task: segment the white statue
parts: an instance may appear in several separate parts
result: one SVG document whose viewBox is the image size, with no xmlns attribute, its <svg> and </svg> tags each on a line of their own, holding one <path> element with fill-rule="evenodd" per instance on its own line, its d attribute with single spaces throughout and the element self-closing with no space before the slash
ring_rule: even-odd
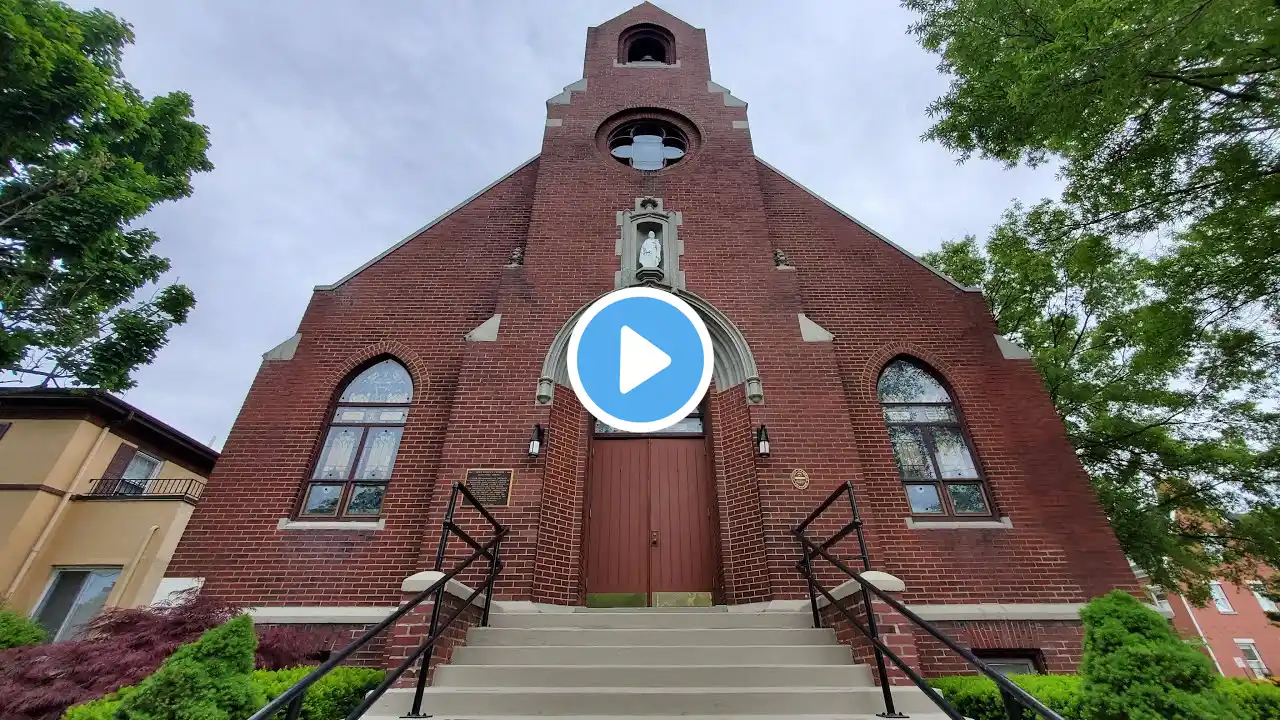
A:
<svg viewBox="0 0 1280 720">
<path fill-rule="evenodd" d="M 643 268 L 660 268 L 662 257 L 661 241 L 656 237 L 655 232 L 649 231 L 647 237 L 642 243 L 639 254 L 639 265 Z"/>
</svg>

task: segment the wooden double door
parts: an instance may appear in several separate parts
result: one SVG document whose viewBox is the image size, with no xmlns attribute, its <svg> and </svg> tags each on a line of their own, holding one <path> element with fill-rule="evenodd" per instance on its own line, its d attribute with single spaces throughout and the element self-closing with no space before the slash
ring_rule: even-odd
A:
<svg viewBox="0 0 1280 720">
<path fill-rule="evenodd" d="M 712 605 L 716 573 L 714 497 L 705 436 L 597 436 L 593 446 L 588 491 L 588 527 L 586 589 L 588 606 Z"/>
</svg>

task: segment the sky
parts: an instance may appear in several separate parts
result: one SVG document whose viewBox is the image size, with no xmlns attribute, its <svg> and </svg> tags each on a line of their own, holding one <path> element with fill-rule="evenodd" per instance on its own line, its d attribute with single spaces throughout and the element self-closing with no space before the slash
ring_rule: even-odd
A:
<svg viewBox="0 0 1280 720">
<path fill-rule="evenodd" d="M 172 260 L 172 277 L 192 287 L 199 304 L 151 365 L 139 370 L 125 399 L 195 438 L 221 448 L 265 352 L 293 334 L 315 285 L 333 282 L 539 152 L 547 99 L 581 76 L 586 31 L 636 4 L 601 0 L 382 0 L 360 3 L 319 0 L 75 0 L 73 7 L 102 7 L 130 21 L 138 38 L 125 55 L 125 76 L 148 97 L 180 89 L 193 95 L 197 120 L 210 128 L 212 172 L 195 177 L 193 197 L 157 207 L 141 224 L 160 233 L 158 252 Z M 946 148 L 919 139 L 930 125 L 925 108 L 949 83 L 906 30 L 914 17 L 891 1 L 853 2 L 838 0 L 665 0 L 659 6 L 708 33 L 713 79 L 747 102 L 756 154 L 877 231 L 919 255 L 971 232 L 983 237 L 1015 198 L 1029 203 L 1058 193 L 1059 184 L 1050 170 L 1009 169 L 976 159 L 960 166 Z"/>
</svg>

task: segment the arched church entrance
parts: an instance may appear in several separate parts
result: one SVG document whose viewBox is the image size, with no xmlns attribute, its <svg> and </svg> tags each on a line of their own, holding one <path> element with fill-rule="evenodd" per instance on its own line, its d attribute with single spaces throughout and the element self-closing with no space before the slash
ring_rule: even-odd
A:
<svg viewBox="0 0 1280 720">
<path fill-rule="evenodd" d="M 726 436 L 749 437 L 750 427 L 714 428 L 706 409 L 716 401 L 712 396 L 682 421 L 658 433 L 640 435 L 621 431 L 588 417 L 585 472 L 577 488 L 583 507 L 581 593 L 588 607 L 644 606 L 704 606 L 723 601 L 720 585 L 719 512 L 728 507 L 726 498 L 718 497 L 713 457 Z M 740 331 L 721 312 L 689 291 L 671 289 L 697 311 L 708 327 L 715 356 L 712 395 L 734 392 L 744 393 L 747 405 L 761 402 L 764 396 L 752 355 Z M 556 393 L 572 393 L 567 373 L 567 345 L 572 329 L 589 303 L 565 323 L 548 349 L 537 391 L 538 404 L 552 404 Z M 544 504 L 550 493 L 562 492 L 563 485 L 544 485 Z M 736 416 L 738 422 L 747 422 L 746 413 Z"/>
</svg>

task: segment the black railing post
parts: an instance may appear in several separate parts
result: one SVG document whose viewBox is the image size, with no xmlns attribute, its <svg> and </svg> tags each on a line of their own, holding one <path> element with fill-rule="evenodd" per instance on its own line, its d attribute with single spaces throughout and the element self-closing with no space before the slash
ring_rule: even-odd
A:
<svg viewBox="0 0 1280 720">
<path fill-rule="evenodd" d="M 805 575 L 810 602 L 813 625 L 816 630 L 822 627 L 815 589 L 815 581 L 811 555 L 807 548 L 802 544 L 802 569 Z"/>
<path fill-rule="evenodd" d="M 852 518 L 852 522 L 854 526 L 858 543 L 864 570 L 871 571 L 871 565 L 870 561 L 863 529 L 863 525 L 856 502 L 854 489 L 851 481 L 847 481 L 845 487 L 848 496 Z"/>
<path fill-rule="evenodd" d="M 437 549 L 433 569 L 438 572 L 443 566 L 458 499 L 458 486 L 455 485 L 450 497 L 450 501 L 445 515 L 441 537 Z M 421 707 L 434 650 L 434 643 L 422 656 L 415 688 L 415 693 L 410 713 L 405 717 L 428 717 L 421 714 Z M 436 633 L 440 611 L 440 607 L 443 600 L 447 582 L 438 588 L 433 599 L 431 615 L 428 632 L 428 637 Z"/>
<path fill-rule="evenodd" d="M 1024 720 L 1025 716 L 1023 706 L 1012 695 L 1001 687 L 1000 691 L 1006 715 L 1009 720 Z"/>
<path fill-rule="evenodd" d="M 303 703 L 306 695 L 305 691 L 295 697 L 290 703 L 287 709 L 285 720 L 299 720 L 301 714 Z"/>
<path fill-rule="evenodd" d="M 866 581 L 857 578 L 860 585 L 863 604 L 865 609 L 867 629 L 872 643 L 877 672 L 885 705 L 885 712 L 876 715 L 887 718 L 904 718 L 909 716 L 897 712 L 893 702 L 892 692 L 884 656 L 877 643 L 881 640 L 879 632 L 871 594 L 866 589 Z"/>
<path fill-rule="evenodd" d="M 490 561 L 488 577 L 486 582 L 485 597 L 480 626 L 484 627 L 488 626 L 491 607 L 493 600 L 494 588 L 498 572 L 501 570 L 500 551 L 501 542 L 495 545 Z"/>
</svg>

